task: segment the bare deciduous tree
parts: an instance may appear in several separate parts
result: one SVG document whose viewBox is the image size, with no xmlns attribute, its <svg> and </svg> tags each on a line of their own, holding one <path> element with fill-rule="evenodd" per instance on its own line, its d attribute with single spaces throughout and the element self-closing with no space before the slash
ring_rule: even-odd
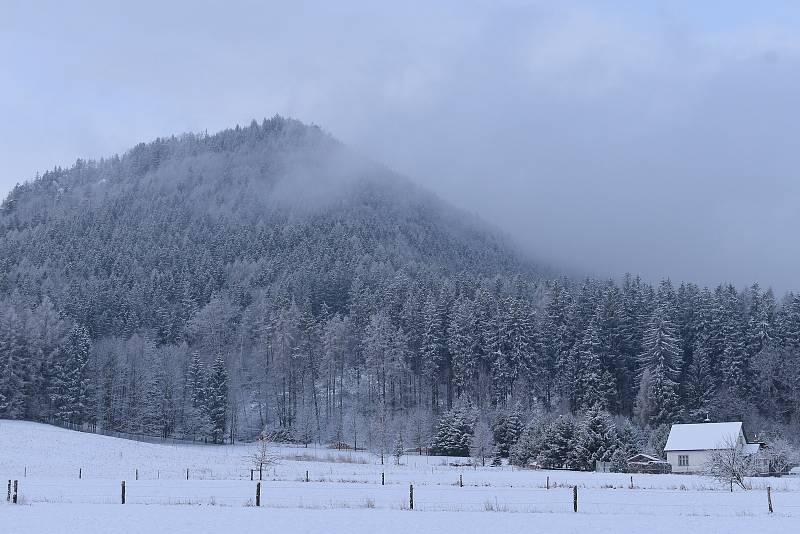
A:
<svg viewBox="0 0 800 534">
<path fill-rule="evenodd" d="M 777 473 L 785 473 L 800 461 L 800 452 L 786 440 L 782 438 L 777 439 L 770 441 L 764 453 L 765 457 L 770 461 L 770 471 Z"/>
<path fill-rule="evenodd" d="M 746 483 L 746 477 L 753 475 L 755 471 L 753 459 L 751 455 L 747 455 L 742 447 L 732 438 L 728 438 L 718 445 L 719 448 L 711 452 L 706 465 L 706 472 L 724 484 L 735 484 L 743 489 L 748 490 L 749 488 Z"/>
<path fill-rule="evenodd" d="M 260 471 L 266 466 L 277 464 L 279 460 L 278 456 L 274 454 L 268 441 L 262 437 L 257 441 L 255 450 L 249 457 L 250 462 L 255 469 Z"/>
</svg>

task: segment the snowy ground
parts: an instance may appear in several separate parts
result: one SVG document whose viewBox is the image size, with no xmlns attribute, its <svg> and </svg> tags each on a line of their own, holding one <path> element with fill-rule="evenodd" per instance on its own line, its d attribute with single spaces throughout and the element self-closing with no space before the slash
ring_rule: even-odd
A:
<svg viewBox="0 0 800 534">
<path fill-rule="evenodd" d="M 20 506 L 0 504 L 0 533 L 106 532 L 111 521 L 115 532 L 170 532 L 176 534 L 224 529 L 237 533 L 262 531 L 266 525 L 272 532 L 352 532 L 354 522 L 368 532 L 484 532 L 498 530 L 530 532 L 533 525 L 543 532 L 674 532 L 678 529 L 707 532 L 777 532 L 800 524 L 800 479 L 752 479 L 752 490 L 731 492 L 706 477 L 683 475 L 633 475 L 633 488 L 630 475 L 466 467 L 450 465 L 459 459 L 408 455 L 400 466 L 382 465 L 374 455 L 313 448 L 274 447 L 281 463 L 264 471 L 260 509 L 254 508 L 256 483 L 250 480 L 252 445 L 219 446 L 150 444 L 75 432 L 35 423 L 0 421 L 0 480 L 5 488 L 8 479 L 19 479 Z M 775 513 L 768 514 L 766 487 L 771 486 Z M 578 486 L 579 512 L 573 513 L 572 486 Z M 414 512 L 409 511 L 409 485 L 414 485 Z M 126 505 L 120 505 L 121 481 L 126 483 Z M 381 486 L 381 473 L 385 473 L 386 484 Z"/>
</svg>

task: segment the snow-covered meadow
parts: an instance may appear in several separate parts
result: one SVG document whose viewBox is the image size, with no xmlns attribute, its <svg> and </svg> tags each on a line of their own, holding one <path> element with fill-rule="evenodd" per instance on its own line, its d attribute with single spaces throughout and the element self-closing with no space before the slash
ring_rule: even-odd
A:
<svg viewBox="0 0 800 534">
<path fill-rule="evenodd" d="M 120 532 L 168 529 L 175 534 L 199 531 L 190 527 L 197 522 L 206 530 L 235 527 L 237 534 L 269 526 L 286 531 L 351 531 L 354 520 L 372 532 L 404 532 L 408 530 L 483 532 L 502 523 L 504 530 L 522 530 L 538 524 L 546 532 L 610 531 L 617 532 L 673 532 L 677 527 L 706 532 L 774 532 L 800 522 L 800 478 L 752 478 L 750 491 L 733 491 L 703 476 L 595 473 L 519 470 L 508 466 L 477 468 L 457 464 L 468 460 L 408 454 L 397 466 L 390 457 L 382 466 L 379 458 L 369 453 L 337 451 L 324 448 L 276 446 L 271 451 L 280 461 L 264 470 L 261 485 L 261 509 L 254 508 L 258 473 L 250 480 L 255 444 L 240 444 L 232 446 L 153 444 L 76 432 L 29 422 L 0 421 L 0 481 L 19 480 L 19 505 L 13 506 L 1 501 L 0 528 L 1 532 L 98 532 L 112 520 Z M 768 513 L 766 486 L 771 486 L 774 513 Z M 578 486 L 578 513 L 573 512 L 573 489 Z M 414 489 L 414 512 L 408 510 L 411 484 Z M 120 505 L 122 480 L 126 486 L 126 505 Z"/>
</svg>

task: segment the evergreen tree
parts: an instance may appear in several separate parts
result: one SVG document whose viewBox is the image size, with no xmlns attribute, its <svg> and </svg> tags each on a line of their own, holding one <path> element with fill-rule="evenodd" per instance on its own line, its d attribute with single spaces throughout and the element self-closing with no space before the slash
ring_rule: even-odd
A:
<svg viewBox="0 0 800 534">
<path fill-rule="evenodd" d="M 796 295 L 791 295 L 787 297 L 787 302 L 783 308 L 780 319 L 780 328 L 783 344 L 786 346 L 796 350 L 800 350 L 800 294 Z"/>
<path fill-rule="evenodd" d="M 723 321 L 723 333 L 722 371 L 723 383 L 728 391 L 743 397 L 747 395 L 750 382 L 749 355 L 746 349 L 745 322 L 742 304 L 736 291 L 732 286 L 727 286 L 722 293 L 724 314 Z"/>
<path fill-rule="evenodd" d="M 639 358 L 640 369 L 648 371 L 649 379 L 645 393 L 647 401 L 647 408 L 640 406 L 640 410 L 646 413 L 646 419 L 652 425 L 675 422 L 679 416 L 680 410 L 678 403 L 677 386 L 676 380 L 678 373 L 677 365 L 680 355 L 680 351 L 675 333 L 675 327 L 669 319 L 670 311 L 664 306 L 660 306 L 654 314 L 649 325 L 643 341 L 643 351 Z"/>
<path fill-rule="evenodd" d="M 228 408 L 228 372 L 224 360 L 220 354 L 215 360 L 210 370 L 206 392 L 207 396 L 207 408 L 211 424 L 211 436 L 214 443 L 222 442 L 226 428 Z"/>
<path fill-rule="evenodd" d="M 543 437 L 542 449 L 538 458 L 542 465 L 547 468 L 576 468 L 580 463 L 576 455 L 576 440 L 578 428 L 575 422 L 571 417 L 565 416 L 559 416 L 547 429 Z"/>
<path fill-rule="evenodd" d="M 688 369 L 685 376 L 686 404 L 689 420 L 698 422 L 703 420 L 705 416 L 710 410 L 710 405 L 713 397 L 714 387 L 714 381 L 710 369 L 710 364 L 705 350 L 701 348 L 694 351 L 693 360 Z"/>
<path fill-rule="evenodd" d="M 9 418 L 22 418 L 25 413 L 26 396 L 25 394 L 31 380 L 29 365 L 29 357 L 24 335 L 23 322 L 14 309 L 10 308 L 0 315 L 0 374 L 0 414 Z"/>
<path fill-rule="evenodd" d="M 470 445 L 475 428 L 476 418 L 474 411 L 466 402 L 461 401 L 441 416 L 431 448 L 433 454 L 448 456 L 468 456 L 470 451 Z"/>
<path fill-rule="evenodd" d="M 56 369 L 57 376 L 54 386 L 55 417 L 63 421 L 79 425 L 85 422 L 93 422 L 94 383 L 89 366 L 89 361 L 91 349 L 91 342 L 88 332 L 84 326 L 76 325 L 70 330 Z"/>
<path fill-rule="evenodd" d="M 617 472 L 623 472 L 627 471 L 628 465 L 628 460 L 640 452 L 641 446 L 641 438 L 636 428 L 627 419 L 622 426 L 617 429 L 615 450 L 612 455 L 612 471 Z"/>
<path fill-rule="evenodd" d="M 609 414 L 603 411 L 598 405 L 588 411 L 580 425 L 577 434 L 575 446 L 576 452 L 576 457 L 581 464 L 581 468 L 585 470 L 591 470 L 595 468 L 596 462 L 610 462 L 617 447 L 617 435 L 615 426 Z"/>
<path fill-rule="evenodd" d="M 457 395 L 464 393 L 471 393 L 471 388 L 475 385 L 478 369 L 478 358 L 476 342 L 476 330 L 477 326 L 472 303 L 462 297 L 458 299 L 454 305 L 448 332 L 448 349 L 452 359 L 453 379 Z"/>
<path fill-rule="evenodd" d="M 444 352 L 443 348 L 444 338 L 442 331 L 442 323 L 435 297 L 429 293 L 423 312 L 423 329 L 421 345 L 421 359 L 422 375 L 428 382 L 431 388 L 431 401 L 434 412 L 438 406 L 439 398 L 438 386 L 439 382 L 439 372 L 444 362 Z"/>
<path fill-rule="evenodd" d="M 507 409 L 498 414 L 492 426 L 493 439 L 501 457 L 508 457 L 511 449 L 517 442 L 520 438 L 525 429 L 522 414 L 518 404 L 512 409 Z"/>
</svg>

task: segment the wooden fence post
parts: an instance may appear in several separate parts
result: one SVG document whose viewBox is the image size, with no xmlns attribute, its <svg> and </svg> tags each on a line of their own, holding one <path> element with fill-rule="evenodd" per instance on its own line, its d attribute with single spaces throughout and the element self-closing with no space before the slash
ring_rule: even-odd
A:
<svg viewBox="0 0 800 534">
<path fill-rule="evenodd" d="M 546 479 L 546 489 L 550 490 L 549 489 L 550 486 L 549 481 L 549 476 L 547 476 Z"/>
<path fill-rule="evenodd" d="M 577 486 L 573 486 L 573 511 L 576 512 L 578 511 L 578 490 Z"/>
<path fill-rule="evenodd" d="M 14 480 L 13 483 L 12 503 L 17 505 L 18 501 L 18 480 Z"/>
<path fill-rule="evenodd" d="M 79 479 L 82 479 L 82 468 L 79 468 Z"/>
<path fill-rule="evenodd" d="M 769 513 L 773 513 L 773 508 L 771 496 L 771 488 L 769 485 L 767 488 L 768 505 L 768 509 Z"/>
<path fill-rule="evenodd" d="M 381 474 L 381 484 L 382 486 L 385 485 L 385 474 L 383 471 Z"/>
<path fill-rule="evenodd" d="M 126 485 L 125 481 L 121 481 L 121 504 L 125 505 L 126 501 Z"/>
<path fill-rule="evenodd" d="M 259 507 L 261 506 L 261 482 L 258 482 L 256 486 L 256 506 Z"/>
<path fill-rule="evenodd" d="M 252 468 L 250 471 L 250 480 L 253 481 L 254 479 L 254 471 Z"/>
<path fill-rule="evenodd" d="M 24 469 L 24 477 L 27 477 L 27 466 L 25 466 Z"/>
<path fill-rule="evenodd" d="M 306 470 L 306 474 L 305 481 L 308 482 L 310 481 L 309 476 L 309 472 L 310 471 Z"/>
<path fill-rule="evenodd" d="M 463 487 L 463 476 L 461 473 L 459 476 L 459 487 Z"/>
<path fill-rule="evenodd" d="M 135 471 L 135 480 L 139 481 L 138 480 L 138 468 L 136 468 Z"/>
<path fill-rule="evenodd" d="M 410 484 L 409 495 L 409 506 L 410 510 L 414 510 L 414 493 L 413 484 Z"/>
<path fill-rule="evenodd" d="M 186 472 L 186 480 L 189 480 L 189 470 L 187 467 Z"/>
<path fill-rule="evenodd" d="M 630 480 L 630 489 L 633 489 L 634 487 L 633 478 L 631 475 Z"/>
</svg>

